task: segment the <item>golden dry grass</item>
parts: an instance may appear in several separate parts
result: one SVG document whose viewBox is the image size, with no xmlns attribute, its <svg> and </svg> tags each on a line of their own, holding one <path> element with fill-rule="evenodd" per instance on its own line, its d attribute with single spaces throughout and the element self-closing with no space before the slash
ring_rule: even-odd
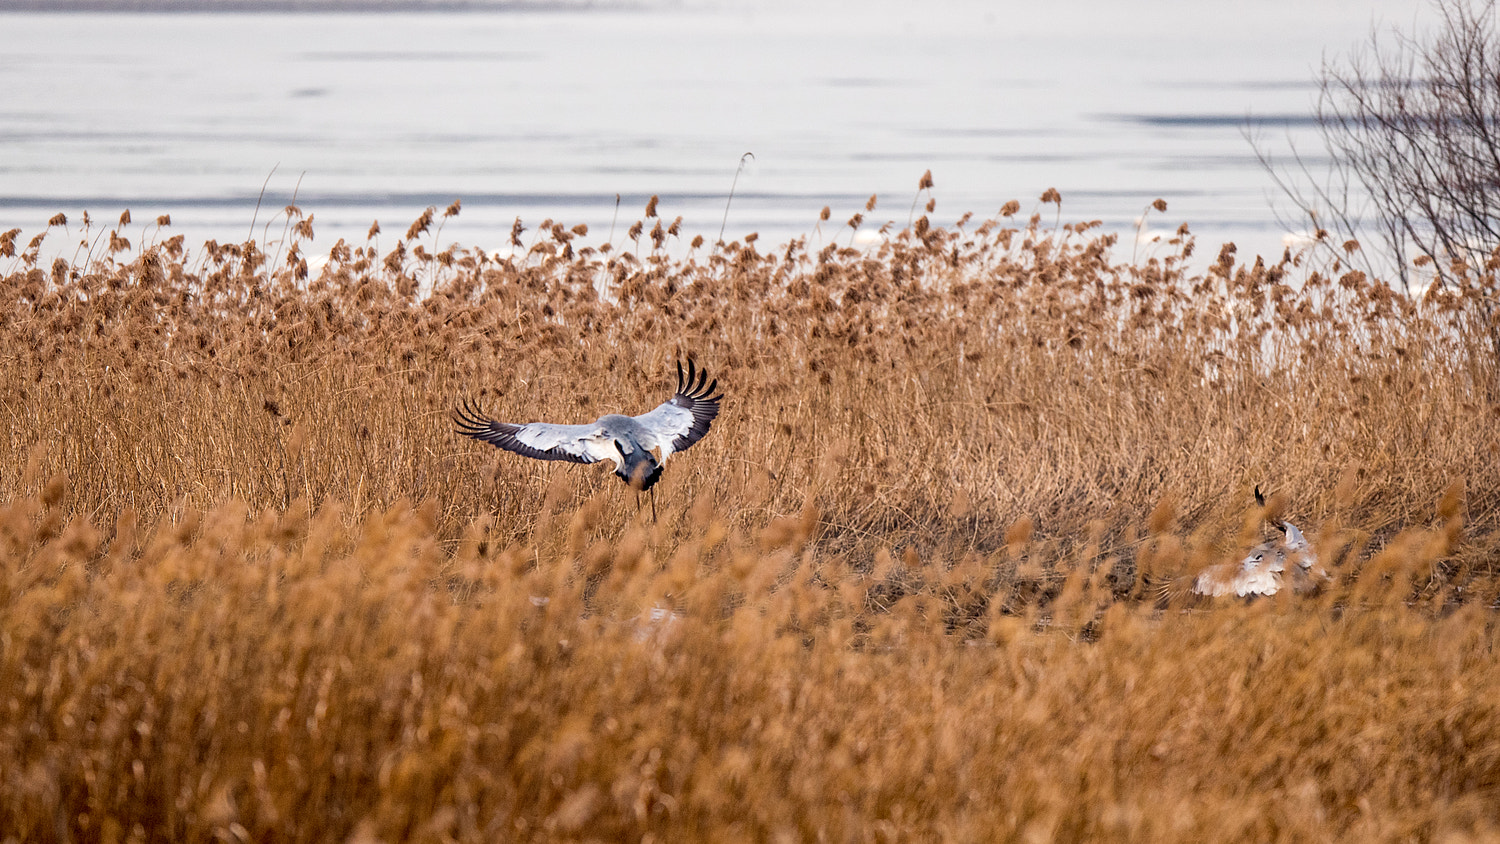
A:
<svg viewBox="0 0 1500 844">
<path fill-rule="evenodd" d="M 187 255 L 178 239 L 131 246 L 123 223 L 94 254 L 39 267 L 39 250 L 0 240 L 5 309 L 0 310 L 0 707 L 0 837 L 16 840 L 1255 840 L 1495 838 L 1500 830 L 1500 691 L 1495 607 L 1500 588 L 1497 364 L 1482 315 L 1492 276 L 1413 301 L 1341 268 L 1236 263 L 1230 250 L 1203 276 L 1185 272 L 1186 235 L 1166 254 L 1119 266 L 1090 224 L 1044 229 L 1038 219 L 936 227 L 924 216 L 871 252 L 848 249 L 848 230 L 759 252 L 755 242 L 668 252 L 676 227 L 646 216 L 623 251 L 581 246 L 588 233 L 552 224 L 516 234 L 513 258 L 443 245 L 427 213 L 395 245 L 336 246 L 327 265 L 311 272 L 298 236 L 282 248 L 217 243 Z M 691 355 L 719 378 L 728 398 L 710 436 L 666 466 L 655 525 L 605 467 L 532 462 L 453 435 L 447 412 L 466 396 L 502 419 L 581 421 L 607 411 L 644 412 L 668 395 L 674 361 Z M 1337 580 L 1315 597 L 1195 604 L 1180 593 L 1194 571 L 1238 557 L 1263 536 L 1253 485 L 1274 491 L 1268 509 L 1303 525 Z M 312 227 L 288 208 L 288 229 L 305 239 Z"/>
</svg>

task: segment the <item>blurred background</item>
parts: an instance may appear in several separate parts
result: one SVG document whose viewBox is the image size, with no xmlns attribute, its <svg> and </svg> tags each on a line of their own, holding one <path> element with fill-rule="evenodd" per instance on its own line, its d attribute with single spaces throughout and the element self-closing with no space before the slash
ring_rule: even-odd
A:
<svg viewBox="0 0 1500 844">
<path fill-rule="evenodd" d="M 1241 256 L 1280 257 L 1288 230 L 1303 227 L 1256 156 L 1255 143 L 1284 160 L 1294 149 L 1315 169 L 1325 157 L 1312 120 L 1318 66 L 1367 40 L 1373 28 L 1410 30 L 1423 19 L 1420 0 L 1345 3 L 1083 2 L 1047 6 L 967 0 L 928 4 L 881 2 L 648 2 L 629 4 L 163 3 L 0 3 L 0 229 L 21 228 L 28 239 L 62 211 L 71 228 L 49 235 L 49 250 L 69 257 L 83 240 L 81 214 L 110 225 L 128 208 L 135 221 L 124 235 L 149 242 L 161 213 L 189 243 L 282 238 L 290 202 L 314 216 L 312 254 L 342 238 L 361 244 L 374 220 L 395 238 L 426 208 L 462 200 L 462 214 L 445 222 L 440 240 L 505 251 L 517 216 L 531 233 L 544 219 L 591 228 L 583 243 L 621 242 L 653 193 L 665 220 L 683 217 L 678 252 L 698 233 L 710 242 L 759 233 L 762 249 L 807 234 L 812 243 L 873 241 L 881 224 L 908 225 L 922 174 L 932 171 L 935 224 L 994 215 L 1008 199 L 1063 223 L 1097 219 L 1120 236 L 1120 259 L 1168 249 L 1148 241 L 1187 222 L 1199 240 L 1196 262 L 1210 262 L 1224 240 L 1238 243 Z M 879 202 L 856 233 L 844 225 L 875 194 Z M 1062 194 L 1061 213 L 1037 198 L 1053 186 Z M 1168 212 L 1141 215 L 1157 197 L 1168 201 Z"/>
</svg>

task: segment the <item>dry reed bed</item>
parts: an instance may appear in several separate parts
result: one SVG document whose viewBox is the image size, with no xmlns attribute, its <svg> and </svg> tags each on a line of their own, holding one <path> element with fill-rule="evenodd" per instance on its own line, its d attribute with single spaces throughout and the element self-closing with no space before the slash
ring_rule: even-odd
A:
<svg viewBox="0 0 1500 844">
<path fill-rule="evenodd" d="M 1309 602 L 1277 599 L 1184 612 L 1119 601 L 1081 565 L 1046 613 L 990 606 L 970 625 L 954 627 L 947 598 L 969 594 L 990 568 L 971 560 L 944 573 L 940 589 L 873 608 L 865 579 L 830 579 L 807 543 L 816 518 L 765 531 L 753 542 L 708 516 L 673 549 L 644 523 L 597 542 L 571 530 L 571 547 L 555 558 L 486 547 L 495 525 L 480 520 L 451 553 L 437 540 L 437 508 L 396 506 L 351 525 L 338 507 L 252 514 L 238 501 L 148 533 L 127 522 L 102 552 L 102 532 L 80 521 L 59 527 L 62 484 L 0 512 L 7 540 L 24 548 L 0 585 L 0 688 L 7 689 L 0 736 L 0 825 L 18 840 L 107 839 L 444 840 L 991 840 L 996 838 L 1183 840 L 1428 839 L 1449 831 L 1493 834 L 1500 761 L 1500 690 L 1494 612 L 1476 601 L 1446 613 L 1406 605 L 1404 584 L 1434 568 L 1432 536 L 1376 558 L 1366 576 Z M 682 617 L 653 621 L 648 609 L 668 599 Z"/>
<path fill-rule="evenodd" d="M 300 240 L 268 255 L 256 244 L 212 245 L 193 257 L 174 239 L 135 250 L 114 229 L 106 259 L 38 265 L 37 249 L 20 250 L 3 282 L 0 400 L 10 423 L 0 442 L 0 689 L 0 829 L 23 838 L 560 839 L 1124 837 L 1186 840 L 1494 834 L 1500 751 L 1494 707 L 1497 514 L 1495 367 L 1479 272 L 1459 291 L 1410 300 L 1338 267 L 1238 265 L 1229 251 L 1201 278 L 1184 273 L 1185 236 L 1167 254 L 1120 267 L 1088 225 L 1043 229 L 1038 219 L 933 227 L 924 217 L 868 254 L 815 239 L 759 253 L 753 241 L 669 257 L 670 226 L 645 217 L 624 253 L 580 246 L 588 233 L 551 224 L 517 235 L 513 258 L 442 245 L 427 214 L 392 248 L 335 246 L 328 265 L 309 273 Z M 502 419 L 644 411 L 667 395 L 672 361 L 690 354 L 720 377 L 729 397 L 710 437 L 666 467 L 657 526 L 603 469 L 532 463 L 455 438 L 446 413 L 460 396 L 479 396 Z M 1174 598 L 1194 569 L 1237 556 L 1261 535 L 1250 488 L 1274 489 L 1270 509 L 1308 526 L 1339 580 L 1316 599 L 1190 609 Z M 650 623 L 651 607 L 675 607 L 681 619 Z"/>
</svg>

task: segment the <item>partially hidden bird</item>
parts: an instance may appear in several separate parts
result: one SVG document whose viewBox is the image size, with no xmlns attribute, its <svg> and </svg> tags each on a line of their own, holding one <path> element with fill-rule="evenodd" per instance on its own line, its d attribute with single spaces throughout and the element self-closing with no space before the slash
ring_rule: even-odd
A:
<svg viewBox="0 0 1500 844">
<path fill-rule="evenodd" d="M 615 474 L 637 491 L 651 490 L 661 476 L 663 464 L 670 455 L 687 449 L 705 436 L 719 412 L 723 393 L 715 394 L 718 379 L 709 382 L 706 370 L 699 370 L 690 358 L 686 370 L 677 363 L 677 389 L 672 397 L 649 412 L 635 417 L 607 413 L 592 423 L 572 425 L 537 422 L 518 424 L 497 421 L 484 414 L 477 404 L 467 401 L 453 414 L 457 432 L 524 456 L 544 460 L 562 460 L 587 464 L 609 459 L 615 462 Z"/>
<path fill-rule="evenodd" d="M 1313 549 L 1303 533 L 1288 520 L 1272 523 L 1284 535 L 1280 538 L 1254 547 L 1242 561 L 1213 567 L 1199 574 L 1193 581 L 1192 590 L 1195 594 L 1211 597 L 1223 597 L 1231 594 L 1245 598 L 1277 594 L 1288 580 L 1295 594 L 1307 594 L 1316 591 L 1332 579 L 1327 571 L 1321 566 Z M 1265 499 L 1258 486 L 1254 490 L 1258 507 L 1265 508 Z"/>
</svg>

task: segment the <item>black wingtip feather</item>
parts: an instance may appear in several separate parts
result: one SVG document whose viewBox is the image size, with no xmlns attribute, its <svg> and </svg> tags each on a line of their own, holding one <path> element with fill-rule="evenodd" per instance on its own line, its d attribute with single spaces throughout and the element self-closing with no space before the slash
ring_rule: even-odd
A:
<svg viewBox="0 0 1500 844">
<path fill-rule="evenodd" d="M 723 398 L 722 394 L 716 396 L 712 395 L 717 388 L 717 378 L 710 382 L 707 368 L 699 369 L 691 356 L 687 361 L 687 368 L 684 373 L 681 360 L 677 362 L 678 379 L 676 393 L 681 396 L 699 402 L 715 402 Z"/>
<path fill-rule="evenodd" d="M 670 400 L 672 404 L 690 410 L 694 419 L 688 429 L 673 440 L 673 451 L 682 451 L 694 444 L 707 434 L 710 426 L 720 412 L 719 404 L 725 396 L 717 391 L 719 387 L 717 378 L 710 380 L 708 369 L 697 367 L 695 360 L 689 356 L 685 373 L 682 368 L 682 361 L 678 361 L 679 378 L 676 393 Z"/>
<path fill-rule="evenodd" d="M 687 362 L 687 368 L 684 374 L 681 361 L 677 362 L 678 378 L 676 393 L 685 397 L 700 401 L 706 400 L 708 394 L 712 392 L 715 386 L 709 386 L 708 391 L 703 388 L 709 380 L 709 374 L 706 368 L 701 369 L 697 367 L 694 359 L 689 358 Z M 718 384 L 715 378 L 713 385 Z"/>
<path fill-rule="evenodd" d="M 1258 506 L 1262 508 L 1266 508 L 1266 500 L 1262 491 L 1257 484 L 1254 489 L 1254 496 Z M 1284 535 L 1288 533 L 1284 522 L 1272 522 L 1272 526 Z"/>
<path fill-rule="evenodd" d="M 504 426 L 486 415 L 479 404 L 465 398 L 452 415 L 457 433 L 487 442 L 495 442 L 492 438 L 497 431 L 504 432 Z"/>
<path fill-rule="evenodd" d="M 479 406 L 466 398 L 452 415 L 458 433 L 470 436 L 476 436 L 483 431 L 490 421 L 483 413 Z"/>
<path fill-rule="evenodd" d="M 544 460 L 559 460 L 580 463 L 595 462 L 587 456 L 561 448 L 540 449 L 519 440 L 516 435 L 526 426 L 498 421 L 483 413 L 478 404 L 465 400 L 453 414 L 456 432 L 513 453 L 530 458 Z"/>
</svg>

